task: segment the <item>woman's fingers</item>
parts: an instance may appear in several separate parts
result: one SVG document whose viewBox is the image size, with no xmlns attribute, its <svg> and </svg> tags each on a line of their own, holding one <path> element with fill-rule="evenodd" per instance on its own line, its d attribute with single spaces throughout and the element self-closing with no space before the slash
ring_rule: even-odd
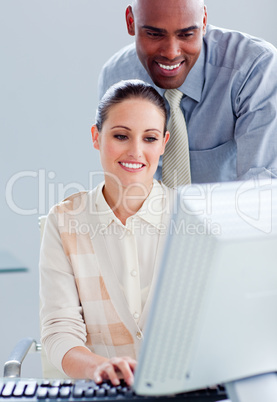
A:
<svg viewBox="0 0 277 402">
<path fill-rule="evenodd" d="M 97 367 L 94 373 L 94 380 L 96 383 L 100 383 L 104 380 L 110 379 L 111 383 L 116 386 L 120 384 L 119 378 L 123 378 L 126 383 L 131 386 L 133 384 L 134 376 L 133 372 L 134 372 L 136 365 L 136 361 L 128 357 L 123 357 L 121 358 L 115 357 Z"/>
<path fill-rule="evenodd" d="M 133 372 L 134 372 L 135 367 L 136 363 L 134 360 L 127 357 L 123 357 L 125 358 L 113 358 L 110 360 L 117 372 L 118 373 L 120 373 L 120 377 L 122 377 L 127 384 L 131 386 L 133 384 L 134 376 Z"/>
<path fill-rule="evenodd" d="M 118 386 L 120 382 L 117 374 L 114 367 L 111 363 L 110 361 L 104 363 L 97 367 L 94 373 L 94 380 L 96 383 L 100 383 L 104 380 L 105 380 L 109 379 L 112 383 L 113 385 Z"/>
</svg>

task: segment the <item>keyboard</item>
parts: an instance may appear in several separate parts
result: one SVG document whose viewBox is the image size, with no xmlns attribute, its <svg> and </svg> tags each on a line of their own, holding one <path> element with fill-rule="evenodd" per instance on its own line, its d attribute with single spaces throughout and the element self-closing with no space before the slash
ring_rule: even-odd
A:
<svg viewBox="0 0 277 402">
<path fill-rule="evenodd" d="M 177 394 L 173 396 L 161 396 L 157 397 L 149 396 L 139 396 L 129 387 L 122 381 L 119 386 L 114 386 L 108 381 L 98 385 L 94 382 L 90 380 L 67 380 L 23 379 L 14 379 L 2 378 L 0 381 L 0 402 L 7 400 L 10 402 L 31 402 L 36 401 L 55 402 L 76 402 L 80 401 L 85 402 L 107 402 L 111 401 L 124 402 L 130 402 L 135 400 L 143 402 L 213 402 L 227 399 L 227 395 L 223 386 L 216 386 L 196 391 Z"/>
</svg>

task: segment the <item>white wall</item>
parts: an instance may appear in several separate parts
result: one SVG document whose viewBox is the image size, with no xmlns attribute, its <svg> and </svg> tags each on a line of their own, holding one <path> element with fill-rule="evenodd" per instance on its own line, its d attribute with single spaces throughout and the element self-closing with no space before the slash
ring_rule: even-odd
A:
<svg viewBox="0 0 277 402">
<path fill-rule="evenodd" d="M 208 8 L 208 19 L 211 24 L 230 29 L 240 30 L 249 34 L 260 37 L 270 42 L 275 46 L 277 46 L 277 35 L 276 22 L 277 2 L 274 0 L 263 0 L 262 2 L 258 0 L 211 0 L 204 0 Z"/>
<path fill-rule="evenodd" d="M 103 62 L 118 49 L 133 40 L 128 36 L 124 23 L 124 11 L 128 0 L 33 0 L 0 0 L 0 52 L 1 56 L 0 95 L 0 133 L 1 137 L 0 156 L 0 252 L 7 251 L 23 265 L 29 269 L 28 273 L 0 274 L 0 305 L 1 321 L 0 344 L 0 369 L 16 341 L 22 337 L 29 335 L 39 338 L 38 317 L 38 265 L 39 247 L 38 216 L 47 212 L 53 204 L 73 191 L 89 187 L 89 173 L 100 169 L 98 155 L 91 145 L 90 131 L 97 103 L 97 79 Z M 276 45 L 277 40 L 274 17 L 277 6 L 274 0 L 264 0 L 264 2 L 238 1 L 207 0 L 209 22 L 225 27 L 238 29 L 264 38 Z M 40 375 L 38 368 L 31 370 L 29 363 L 26 367 L 26 375 Z"/>
</svg>

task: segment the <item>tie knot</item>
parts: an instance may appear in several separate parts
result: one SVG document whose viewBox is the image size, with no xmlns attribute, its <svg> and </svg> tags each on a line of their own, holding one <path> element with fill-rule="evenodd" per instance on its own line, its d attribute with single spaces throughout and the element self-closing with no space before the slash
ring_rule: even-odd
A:
<svg viewBox="0 0 277 402">
<path fill-rule="evenodd" d="M 177 89 L 170 89 L 166 90 L 164 95 L 167 100 L 168 100 L 170 107 L 171 110 L 173 110 L 177 108 L 179 108 L 181 100 L 183 96 L 183 93 Z"/>
</svg>

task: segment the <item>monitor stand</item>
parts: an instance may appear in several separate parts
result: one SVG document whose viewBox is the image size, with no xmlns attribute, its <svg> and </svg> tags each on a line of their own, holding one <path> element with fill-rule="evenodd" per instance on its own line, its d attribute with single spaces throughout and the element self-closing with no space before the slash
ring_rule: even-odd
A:
<svg viewBox="0 0 277 402">
<path fill-rule="evenodd" d="M 233 402 L 273 402 L 277 402 L 277 373 L 268 373 L 234 381 L 230 382 L 224 384 L 229 398 Z"/>
</svg>

